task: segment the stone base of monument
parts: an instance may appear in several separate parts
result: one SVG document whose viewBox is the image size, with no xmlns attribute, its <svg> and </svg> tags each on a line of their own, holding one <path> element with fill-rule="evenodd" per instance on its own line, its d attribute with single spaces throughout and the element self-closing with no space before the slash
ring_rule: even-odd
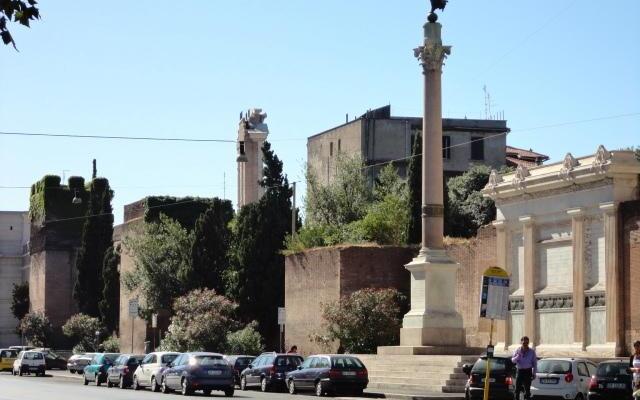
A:
<svg viewBox="0 0 640 400">
<path fill-rule="evenodd" d="M 377 353 L 379 356 L 424 355 L 445 355 L 464 356 L 469 355 L 478 356 L 487 350 L 482 348 L 459 346 L 400 346 L 381 346 L 377 348 Z"/>
</svg>

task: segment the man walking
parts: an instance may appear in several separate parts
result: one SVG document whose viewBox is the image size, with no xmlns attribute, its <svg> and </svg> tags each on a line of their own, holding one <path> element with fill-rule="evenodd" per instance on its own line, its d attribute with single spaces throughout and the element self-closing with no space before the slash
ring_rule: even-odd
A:
<svg viewBox="0 0 640 400">
<path fill-rule="evenodd" d="M 517 372 L 515 398 L 520 400 L 520 394 L 524 388 L 525 400 L 530 400 L 531 397 L 530 392 L 531 382 L 535 375 L 537 367 L 537 357 L 535 351 L 529 347 L 529 338 L 525 336 L 521 338 L 521 346 L 513 353 L 512 362 L 517 366 Z"/>
</svg>

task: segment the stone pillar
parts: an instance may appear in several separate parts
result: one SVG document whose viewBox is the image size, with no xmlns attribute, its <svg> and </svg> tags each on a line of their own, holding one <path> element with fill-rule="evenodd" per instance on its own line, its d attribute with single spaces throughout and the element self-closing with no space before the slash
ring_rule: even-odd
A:
<svg viewBox="0 0 640 400">
<path fill-rule="evenodd" d="M 620 312 L 622 292 L 620 282 L 620 276 L 618 256 L 617 208 L 617 204 L 613 202 L 600 204 L 600 210 L 603 211 L 604 223 L 605 251 L 605 294 L 606 316 L 606 340 L 607 344 L 615 346 L 615 354 L 620 356 L 623 352 L 624 333 L 622 327 L 622 313 Z"/>
<path fill-rule="evenodd" d="M 443 244 L 443 221 L 444 215 L 443 192 L 442 133 L 441 78 L 443 61 L 450 52 L 450 46 L 443 46 L 441 38 L 441 25 L 435 21 L 424 24 L 424 44 L 413 52 L 422 65 L 424 77 L 424 98 L 422 180 L 422 244 L 420 252 L 414 260 L 405 266 L 411 273 L 411 309 L 404 317 L 400 341 L 402 346 L 462 346 L 464 342 L 464 334 L 462 318 L 455 308 L 456 276 L 458 265 L 446 254 Z"/>
<path fill-rule="evenodd" d="M 493 224 L 496 229 L 497 253 L 497 266 L 505 270 L 511 275 L 510 265 L 508 261 L 509 248 L 508 231 L 506 228 L 506 221 L 502 220 L 497 220 Z M 496 348 L 504 350 L 507 350 L 509 345 L 509 339 L 511 336 L 511 325 L 509 317 L 503 321 L 497 321 L 497 343 Z"/>
<path fill-rule="evenodd" d="M 585 296 L 585 267 L 584 260 L 585 248 L 584 225 L 584 210 L 581 208 L 567 210 L 567 214 L 572 218 L 572 239 L 573 261 L 573 311 L 574 333 L 574 343 L 579 346 L 583 351 L 587 349 L 585 341 L 586 335 L 586 319 Z"/>
<path fill-rule="evenodd" d="M 537 345 L 537 323 L 535 309 L 535 292 L 537 284 L 536 279 L 536 237 L 534 220 L 532 216 L 522 216 L 518 220 L 523 223 L 524 264 L 524 335 L 528 336 L 532 345 Z"/>
</svg>

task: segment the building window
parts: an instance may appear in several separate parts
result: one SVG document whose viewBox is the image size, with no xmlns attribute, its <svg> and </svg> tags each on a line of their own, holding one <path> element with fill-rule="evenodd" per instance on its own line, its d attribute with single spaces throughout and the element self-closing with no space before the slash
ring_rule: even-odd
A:
<svg viewBox="0 0 640 400">
<path fill-rule="evenodd" d="M 451 137 L 449 136 L 443 136 L 442 139 L 442 150 L 443 158 L 446 159 L 450 159 L 451 157 L 451 151 L 450 147 L 451 143 Z"/>
<path fill-rule="evenodd" d="M 471 159 L 474 160 L 484 160 L 484 142 L 483 137 L 471 137 Z"/>
<path fill-rule="evenodd" d="M 338 153 L 342 152 L 341 151 L 341 139 L 338 139 Z"/>
<path fill-rule="evenodd" d="M 333 156 L 333 142 L 330 142 L 330 157 Z"/>
</svg>

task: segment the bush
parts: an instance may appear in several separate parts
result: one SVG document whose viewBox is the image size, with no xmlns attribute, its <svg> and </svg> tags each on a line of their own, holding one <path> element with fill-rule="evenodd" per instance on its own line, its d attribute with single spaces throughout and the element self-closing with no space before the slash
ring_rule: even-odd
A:
<svg viewBox="0 0 640 400">
<path fill-rule="evenodd" d="M 84 190 L 85 182 L 84 178 L 80 176 L 72 176 L 68 178 L 68 185 L 70 189 L 73 189 Z"/>
<path fill-rule="evenodd" d="M 95 332 L 105 330 L 98 318 L 91 317 L 85 314 L 80 313 L 71 316 L 62 327 L 63 334 L 74 341 L 78 347 L 83 349 L 86 351 L 95 351 L 95 345 L 96 341 Z"/>
<path fill-rule="evenodd" d="M 238 305 L 225 298 L 216 294 L 214 290 L 204 289 L 196 289 L 176 299 L 173 306 L 174 313 L 166 335 L 161 344 L 162 350 L 183 352 L 192 351 L 223 351 L 226 344 L 227 334 L 238 327 L 238 322 L 232 317 Z"/>
<path fill-rule="evenodd" d="M 241 330 L 227 334 L 227 354 L 237 354 L 258 355 L 265 349 L 262 343 L 262 337 L 256 329 L 258 325 L 256 321 L 253 321 Z"/>
<path fill-rule="evenodd" d="M 375 353 L 378 346 L 394 345 L 398 343 L 401 324 L 401 303 L 405 299 L 396 289 L 362 289 L 339 301 L 322 305 L 322 313 L 326 323 L 327 335 L 317 335 L 318 339 L 324 337 L 324 341 L 339 341 L 344 350 L 351 353 L 368 354 Z"/>
<path fill-rule="evenodd" d="M 44 313 L 40 312 L 32 312 L 25 315 L 20 324 L 20 328 L 25 338 L 30 345 L 37 347 L 45 347 L 49 344 L 52 333 L 52 327 L 50 321 Z"/>
<path fill-rule="evenodd" d="M 116 353 L 120 352 L 119 342 L 119 338 L 115 335 L 112 335 L 103 342 L 102 342 L 100 346 L 103 351 L 105 352 Z"/>
</svg>

